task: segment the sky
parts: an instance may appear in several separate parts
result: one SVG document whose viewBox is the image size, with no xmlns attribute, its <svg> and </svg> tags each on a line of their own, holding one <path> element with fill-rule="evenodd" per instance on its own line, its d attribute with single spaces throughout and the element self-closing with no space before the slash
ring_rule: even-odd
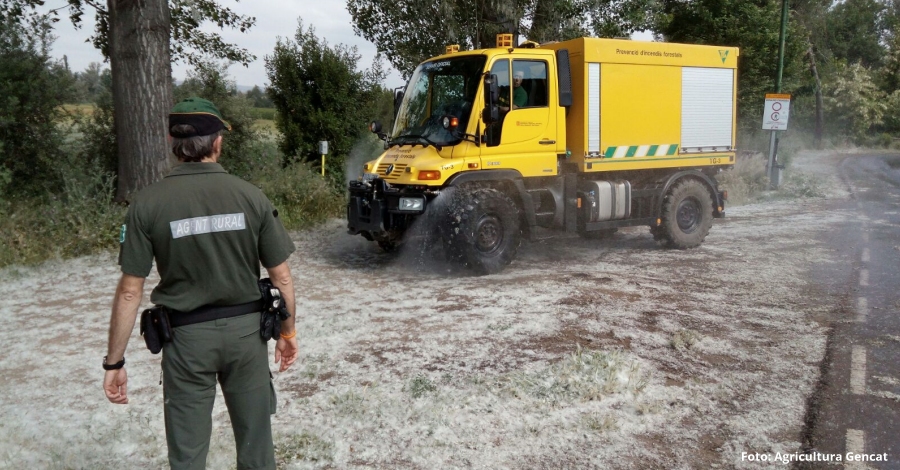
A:
<svg viewBox="0 0 900 470">
<path fill-rule="evenodd" d="M 274 0 L 221 0 L 220 4 L 242 15 L 255 16 L 256 25 L 245 34 L 228 28 L 220 32 L 224 40 L 248 50 L 258 58 L 245 67 L 239 64 L 232 65 L 229 69 L 230 76 L 241 87 L 263 86 L 267 84 L 264 57 L 272 54 L 278 38 L 293 38 L 301 19 L 306 26 L 313 25 L 317 36 L 326 40 L 330 45 L 343 44 L 356 47 L 361 57 L 359 67 L 369 68 L 376 54 L 375 45 L 354 34 L 350 14 L 346 11 L 346 0 L 304 0 L 296 1 Z M 93 31 L 93 14 L 83 15 L 84 24 L 80 30 L 76 30 L 66 16 L 66 9 L 60 12 L 61 20 L 56 25 L 56 40 L 52 48 L 52 55 L 58 58 L 67 57 L 71 71 L 82 71 L 92 62 L 103 62 L 103 56 L 86 41 Z M 384 84 L 390 88 L 400 87 L 405 83 L 398 72 L 385 60 L 384 67 L 388 74 Z M 174 79 L 183 80 L 190 68 L 182 63 L 173 64 Z M 47 0 L 46 9 L 66 6 L 66 0 Z M 650 33 L 636 33 L 633 38 L 641 40 L 651 40 Z M 206 26 L 210 31 L 216 30 L 214 26 Z"/>
<path fill-rule="evenodd" d="M 354 34 L 350 15 L 347 11 L 345 0 L 304 0 L 296 1 L 274 0 L 245 0 L 238 2 L 231 0 L 221 0 L 220 4 L 239 14 L 256 17 L 256 25 L 246 33 L 228 29 L 220 32 L 224 40 L 247 49 L 258 58 L 247 67 L 235 64 L 229 68 L 229 73 L 238 86 L 265 85 L 268 81 L 265 70 L 264 56 L 272 54 L 278 38 L 293 38 L 298 26 L 298 19 L 302 19 L 304 25 L 313 25 L 317 36 L 326 40 L 330 45 L 343 44 L 357 47 L 361 57 L 359 67 L 369 68 L 376 53 L 375 45 Z M 52 55 L 58 58 L 67 57 L 71 70 L 76 71 L 84 70 L 91 62 L 103 62 L 103 57 L 91 44 L 84 42 L 93 32 L 93 14 L 84 14 L 84 24 L 80 30 L 74 29 L 66 16 L 67 11 L 61 10 L 61 20 L 56 25 L 56 40 L 52 48 Z M 404 85 L 401 75 L 385 61 L 384 65 L 389 74 L 385 81 L 385 85 L 392 88 Z M 173 76 L 179 80 L 184 79 L 189 67 L 180 63 L 173 65 Z M 66 0 L 47 0 L 46 8 L 57 8 L 66 4 Z M 207 26 L 211 30 L 215 30 L 215 26 Z"/>
</svg>

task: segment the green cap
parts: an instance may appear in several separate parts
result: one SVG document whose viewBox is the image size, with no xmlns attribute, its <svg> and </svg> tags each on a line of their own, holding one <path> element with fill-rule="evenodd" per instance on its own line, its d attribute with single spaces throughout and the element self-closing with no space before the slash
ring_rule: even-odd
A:
<svg viewBox="0 0 900 470">
<path fill-rule="evenodd" d="M 231 130 L 230 124 L 225 120 L 216 106 L 208 100 L 198 97 L 190 97 L 176 104 L 170 112 L 169 117 L 169 132 L 172 137 L 183 138 L 210 135 L 224 129 Z M 172 128 L 177 125 L 184 125 L 184 124 L 192 126 L 194 130 L 173 133 Z"/>
</svg>

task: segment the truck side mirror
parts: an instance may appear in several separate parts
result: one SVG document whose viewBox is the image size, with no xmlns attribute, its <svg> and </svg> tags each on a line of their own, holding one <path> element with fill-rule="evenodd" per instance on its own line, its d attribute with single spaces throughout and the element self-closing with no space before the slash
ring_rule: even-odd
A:
<svg viewBox="0 0 900 470">
<path fill-rule="evenodd" d="M 394 90 L 393 104 L 394 108 L 394 117 L 396 118 L 403 100 L 404 94 L 402 87 Z"/>
<path fill-rule="evenodd" d="M 490 124 L 500 120 L 498 103 L 499 99 L 498 77 L 494 74 L 486 74 L 484 78 L 484 87 L 485 107 L 482 113 L 482 119 L 486 124 Z"/>
<path fill-rule="evenodd" d="M 369 130 L 373 133 L 377 135 L 381 140 L 387 140 L 387 135 L 382 132 L 382 124 L 378 121 L 372 121 L 369 125 Z"/>
</svg>

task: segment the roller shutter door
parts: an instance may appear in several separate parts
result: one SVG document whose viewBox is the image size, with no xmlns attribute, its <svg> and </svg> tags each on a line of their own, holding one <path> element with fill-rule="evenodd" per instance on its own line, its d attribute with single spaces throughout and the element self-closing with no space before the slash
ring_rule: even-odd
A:
<svg viewBox="0 0 900 470">
<path fill-rule="evenodd" d="M 732 148 L 734 100 L 734 69 L 698 68 L 683 67 L 682 72 L 682 107 L 681 148 L 686 152 L 720 151 Z"/>
</svg>

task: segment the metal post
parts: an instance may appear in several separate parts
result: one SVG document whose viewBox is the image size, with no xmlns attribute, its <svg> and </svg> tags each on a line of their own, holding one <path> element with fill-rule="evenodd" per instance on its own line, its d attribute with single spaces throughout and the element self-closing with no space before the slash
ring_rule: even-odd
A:
<svg viewBox="0 0 900 470">
<path fill-rule="evenodd" d="M 325 154 L 322 154 L 322 160 L 321 171 L 323 178 L 325 175 Z"/>
<path fill-rule="evenodd" d="M 785 44 L 788 15 L 788 4 L 787 0 L 782 0 L 782 13 L 779 43 L 779 51 L 777 75 L 776 86 L 776 93 L 781 93 L 782 83 Z M 777 134 L 779 132 L 773 129 L 770 141 L 770 151 L 768 163 L 768 167 L 769 185 L 770 189 L 777 189 L 780 178 L 780 169 L 776 154 L 778 137 Z"/>
</svg>

